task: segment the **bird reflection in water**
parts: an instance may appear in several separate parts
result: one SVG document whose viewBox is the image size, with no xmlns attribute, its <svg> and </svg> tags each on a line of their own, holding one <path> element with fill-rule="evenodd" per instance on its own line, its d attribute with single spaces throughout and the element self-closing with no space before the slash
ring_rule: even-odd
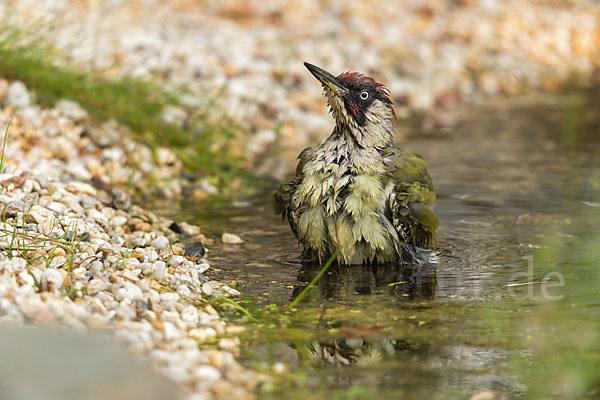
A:
<svg viewBox="0 0 600 400">
<path fill-rule="evenodd" d="M 402 300 L 412 301 L 417 300 L 430 300 L 434 298 L 436 286 L 436 271 L 434 265 L 421 266 L 403 265 L 363 265 L 341 266 L 333 265 L 315 286 L 312 295 L 314 300 L 347 298 L 357 295 L 376 295 L 385 294 L 398 296 Z M 319 272 L 319 265 L 305 264 L 298 273 L 298 282 L 292 294 L 292 299 L 298 295 Z"/>
<path fill-rule="evenodd" d="M 313 301 L 344 299 L 365 295 L 396 296 L 399 301 L 418 301 L 431 300 L 435 297 L 436 281 L 436 273 L 435 266 L 387 265 L 364 265 L 342 266 L 333 265 L 317 284 L 311 294 Z M 371 327 L 353 327 L 349 329 L 339 327 L 340 337 L 303 343 L 298 350 L 299 355 L 314 365 L 327 364 L 339 366 L 350 365 L 367 365 L 379 362 L 386 358 L 407 354 L 416 355 L 427 353 L 429 346 L 424 344 L 412 344 L 402 339 L 383 336 Z M 319 265 L 304 265 L 297 276 L 300 283 L 293 291 L 293 299 L 303 290 L 319 271 Z M 299 346 L 300 342 L 292 345 Z"/>
</svg>

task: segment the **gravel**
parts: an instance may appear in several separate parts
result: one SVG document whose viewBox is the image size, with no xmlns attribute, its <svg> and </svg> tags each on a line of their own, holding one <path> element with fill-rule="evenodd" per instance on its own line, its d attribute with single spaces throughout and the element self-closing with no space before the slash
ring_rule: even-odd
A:
<svg viewBox="0 0 600 400">
<path fill-rule="evenodd" d="M 0 228 L 0 327 L 34 326 L 66 329 L 81 332 L 105 332 L 125 344 L 130 351 L 147 358 L 159 373 L 177 383 L 181 396 L 190 399 L 252 399 L 252 391 L 262 377 L 241 367 L 233 357 L 239 353 L 239 340 L 220 342 L 220 337 L 239 333 L 241 328 L 227 324 L 206 299 L 239 296 L 239 292 L 225 283 L 210 278 L 213 272 L 202 245 L 204 238 L 197 227 L 184 223 L 177 225 L 183 234 L 177 234 L 170 228 L 174 223 L 134 204 L 126 191 L 110 186 L 135 171 L 125 149 L 136 146 L 150 150 L 126 137 L 120 138 L 110 147 L 99 147 L 88 136 L 86 113 L 78 104 L 64 101 L 50 109 L 15 101 L 0 110 L 0 127 L 12 120 L 6 147 L 4 168 L 0 175 L 0 200 L 3 210 Z M 161 175 L 176 180 L 181 168 L 167 149 L 161 149 L 157 161 L 169 159 L 168 163 L 152 165 L 150 170 L 162 170 Z M 183 257 L 187 247 L 180 241 L 184 238 L 193 244 L 193 257 Z M 101 179 L 113 178 L 99 188 L 88 183 L 91 177 Z M 14 83 L 3 87 L 18 87 L 20 100 L 28 89 Z M 147 180 L 153 177 L 141 174 L 139 184 L 150 187 Z M 123 129 L 112 124 L 109 129 Z M 166 194 L 176 198 L 177 192 Z"/>
</svg>

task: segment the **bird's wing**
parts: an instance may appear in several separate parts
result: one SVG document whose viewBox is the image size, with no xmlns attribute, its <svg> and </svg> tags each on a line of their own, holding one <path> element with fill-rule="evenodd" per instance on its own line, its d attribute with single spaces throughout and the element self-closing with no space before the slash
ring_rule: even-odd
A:
<svg viewBox="0 0 600 400">
<path fill-rule="evenodd" d="M 288 183 L 282 184 L 273 194 L 273 206 L 274 210 L 277 215 L 281 214 L 283 218 L 288 220 L 292 230 L 297 238 L 296 222 L 297 216 L 293 209 L 291 202 L 294 193 L 297 187 L 302 181 L 302 171 L 306 160 L 310 159 L 313 149 L 310 147 L 303 150 L 298 157 L 300 159 L 296 169 L 296 176 Z"/>
<path fill-rule="evenodd" d="M 394 226 L 400 236 L 407 242 L 425 249 L 435 249 L 436 245 L 435 231 L 438 226 L 438 218 L 432 208 L 436 198 L 432 181 L 425 161 L 417 154 L 407 151 L 395 149 L 389 154 L 390 166 L 390 176 L 394 183 L 394 189 L 389 204 Z"/>
</svg>

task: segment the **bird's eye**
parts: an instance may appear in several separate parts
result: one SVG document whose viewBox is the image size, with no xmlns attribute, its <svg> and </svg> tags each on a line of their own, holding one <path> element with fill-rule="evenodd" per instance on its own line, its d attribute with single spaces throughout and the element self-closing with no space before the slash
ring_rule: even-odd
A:
<svg viewBox="0 0 600 400">
<path fill-rule="evenodd" d="M 369 98 L 369 93 L 366 91 L 364 91 L 360 93 L 360 98 L 363 100 L 365 100 Z"/>
</svg>

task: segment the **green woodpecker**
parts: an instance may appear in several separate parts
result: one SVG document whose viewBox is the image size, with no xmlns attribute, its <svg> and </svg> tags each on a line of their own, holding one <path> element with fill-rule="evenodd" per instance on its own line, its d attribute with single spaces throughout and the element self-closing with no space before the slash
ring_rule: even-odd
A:
<svg viewBox="0 0 600 400">
<path fill-rule="evenodd" d="M 438 225 L 438 219 L 432 208 L 436 198 L 432 181 L 425 162 L 419 155 L 398 148 L 393 144 L 395 114 L 389 91 L 374 79 L 355 72 L 345 72 L 336 77 L 320 68 L 305 62 L 306 67 L 320 82 L 335 122 L 333 132 L 321 143 L 300 152 L 295 178 L 280 187 L 274 194 L 274 211 L 287 219 L 294 234 L 304 247 L 303 259 L 324 262 L 338 249 L 337 260 L 339 264 L 406 263 L 419 265 L 430 262 L 436 245 L 435 231 Z"/>
</svg>

